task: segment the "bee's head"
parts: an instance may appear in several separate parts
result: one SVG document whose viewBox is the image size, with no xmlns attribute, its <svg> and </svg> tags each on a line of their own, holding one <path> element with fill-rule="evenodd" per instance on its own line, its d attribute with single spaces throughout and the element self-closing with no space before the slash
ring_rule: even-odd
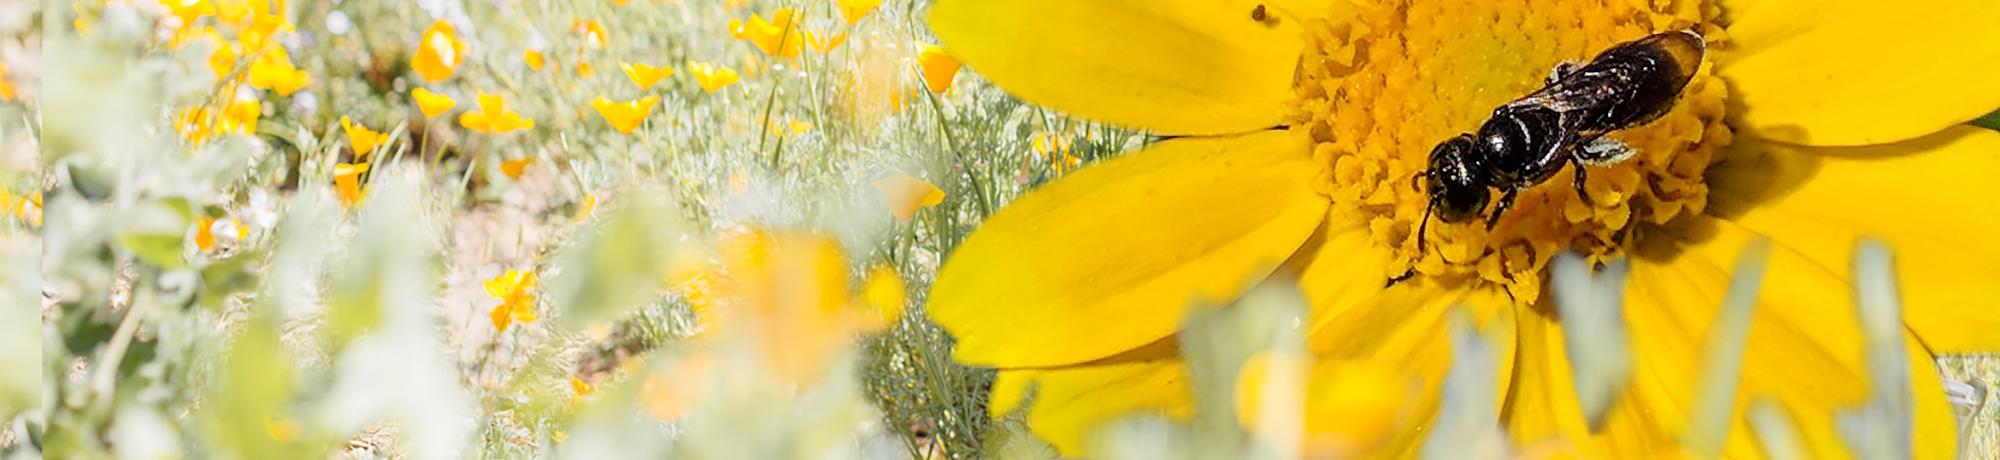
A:
<svg viewBox="0 0 2000 460">
<path fill-rule="evenodd" d="M 1425 174 L 1430 205 L 1443 221 L 1450 222 L 1462 222 L 1482 214 L 1488 204 L 1490 193 L 1482 156 L 1475 153 L 1477 146 L 1471 136 L 1462 134 L 1437 145 L 1430 156 L 1428 170 Z"/>
</svg>

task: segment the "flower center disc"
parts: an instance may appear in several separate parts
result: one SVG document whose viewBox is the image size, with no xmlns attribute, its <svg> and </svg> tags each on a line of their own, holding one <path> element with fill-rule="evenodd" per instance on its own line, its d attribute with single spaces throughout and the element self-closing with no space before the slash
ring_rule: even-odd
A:
<svg viewBox="0 0 2000 460">
<path fill-rule="evenodd" d="M 1306 22 L 1307 44 L 1297 75 L 1296 104 L 1289 119 L 1293 132 L 1310 139 L 1315 157 L 1331 166 L 1324 192 L 1332 198 L 1334 217 L 1366 221 L 1374 243 L 1392 254 L 1385 279 L 1414 267 L 1415 281 L 1448 285 L 1489 284 L 1505 288 L 1518 302 L 1533 303 L 1541 291 L 1542 269 L 1561 250 L 1574 250 L 1596 261 L 1618 254 L 1634 240 L 1633 231 L 1703 210 L 1708 192 L 1702 176 L 1732 135 L 1723 122 L 1726 88 L 1707 63 L 1701 66 L 1670 113 L 1654 121 L 1608 134 L 1637 150 L 1635 156 L 1615 165 L 1590 167 L 1587 182 L 1591 203 L 1576 196 L 1567 167 L 1549 180 L 1524 190 L 1490 232 L 1482 218 L 1464 223 L 1430 222 L 1425 250 L 1419 251 L 1417 230 L 1426 213 L 1427 194 L 1411 180 L 1425 169 L 1433 146 L 1458 134 L 1475 131 L 1496 107 L 1539 89 L 1552 68 L 1563 61 L 1584 63 L 1606 48 L 1656 32 L 1694 28 L 1709 39 L 1710 63 L 1721 33 L 1710 21 L 1719 11 L 1702 1 L 1655 2 L 1474 0 L 1463 2 L 1388 0 Z"/>
</svg>

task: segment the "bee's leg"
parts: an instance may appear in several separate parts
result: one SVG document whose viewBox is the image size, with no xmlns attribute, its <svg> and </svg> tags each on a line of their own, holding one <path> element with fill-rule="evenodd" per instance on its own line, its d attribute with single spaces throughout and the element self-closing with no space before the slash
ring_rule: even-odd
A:
<svg viewBox="0 0 2000 460">
<path fill-rule="evenodd" d="M 1569 60 L 1565 60 L 1556 64 L 1546 78 L 1545 84 L 1553 84 L 1560 80 L 1582 66 L 1577 61 Z"/>
<path fill-rule="evenodd" d="M 1503 195 L 1488 218 L 1487 223 L 1487 230 L 1493 229 L 1504 213 L 1512 204 L 1519 190 L 1514 188 L 1509 188 Z"/>
<path fill-rule="evenodd" d="M 1413 265 L 1403 273 L 1397 276 L 1388 279 L 1384 287 L 1390 287 L 1414 277 L 1415 266 Z"/>
<path fill-rule="evenodd" d="M 1586 169 L 1585 164 L 1580 160 L 1572 156 L 1571 166 L 1574 173 L 1573 186 L 1578 197 L 1587 205 L 1595 205 L 1594 199 L 1593 201 L 1587 192 Z"/>
<path fill-rule="evenodd" d="M 1636 150 L 1624 143 L 1613 138 L 1600 136 L 1593 138 L 1576 150 L 1574 158 L 1584 164 L 1594 166 L 1602 166 L 1614 164 L 1627 160 L 1636 154 Z"/>
</svg>

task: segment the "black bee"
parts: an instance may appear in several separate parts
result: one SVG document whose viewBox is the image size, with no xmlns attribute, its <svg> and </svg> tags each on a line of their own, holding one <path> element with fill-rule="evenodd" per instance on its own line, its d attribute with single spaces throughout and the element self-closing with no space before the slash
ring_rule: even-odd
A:
<svg viewBox="0 0 2000 460">
<path fill-rule="evenodd" d="M 1550 73 L 1543 88 L 1496 109 L 1475 134 L 1460 134 L 1437 145 L 1430 155 L 1428 168 L 1412 179 L 1423 179 L 1429 195 L 1424 221 L 1418 226 L 1419 250 L 1432 212 L 1447 222 L 1463 222 L 1486 211 L 1492 188 L 1503 194 L 1487 218 L 1488 229 L 1497 223 L 1519 192 L 1552 178 L 1564 165 L 1572 166 L 1574 187 L 1580 198 L 1590 202 L 1585 190 L 1586 165 L 1597 166 L 1615 164 L 1633 156 L 1634 150 L 1605 133 L 1648 123 L 1669 111 L 1702 61 L 1706 41 L 1693 31 L 1682 30 L 1655 34 L 1608 48 L 1586 64 L 1561 63 Z"/>
</svg>

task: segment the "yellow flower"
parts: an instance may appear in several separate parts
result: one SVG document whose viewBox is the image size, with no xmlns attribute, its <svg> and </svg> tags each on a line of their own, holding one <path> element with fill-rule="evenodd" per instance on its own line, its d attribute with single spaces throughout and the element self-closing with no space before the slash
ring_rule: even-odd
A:
<svg viewBox="0 0 2000 460">
<path fill-rule="evenodd" d="M 856 24 L 865 17 L 880 4 L 882 0 L 837 0 L 837 4 L 843 17 L 850 26 Z"/>
<path fill-rule="evenodd" d="M 708 93 L 713 93 L 737 81 L 739 76 L 736 71 L 725 66 L 719 66 L 715 64 L 706 62 L 692 62 L 688 63 L 689 71 L 694 77 L 700 86 Z"/>
<path fill-rule="evenodd" d="M 4 62 L 0 62 L 0 101 L 12 102 L 17 101 L 18 96 L 16 88 L 9 77 L 7 68 Z"/>
<path fill-rule="evenodd" d="M 545 65 L 545 57 L 539 50 L 529 49 L 523 52 L 523 58 L 525 63 L 530 69 L 538 71 L 542 70 Z"/>
<path fill-rule="evenodd" d="M 949 54 L 942 47 L 931 45 L 925 45 L 921 49 L 917 58 L 923 80 L 928 88 L 935 94 L 942 94 L 949 90 L 953 80 L 961 66 L 961 62 Z"/>
<path fill-rule="evenodd" d="M 422 34 L 417 51 L 411 62 L 412 69 L 423 79 L 428 82 L 437 82 L 451 77 L 458 66 L 462 64 L 466 56 L 466 44 L 457 37 L 455 27 L 443 20 L 434 21 Z"/>
<path fill-rule="evenodd" d="M 593 393 L 595 389 L 593 385 L 585 381 L 578 376 L 572 375 L 569 382 L 574 395 L 579 398 L 587 396 Z"/>
<path fill-rule="evenodd" d="M 412 90 L 411 95 L 421 112 L 428 118 L 435 118 L 455 107 L 456 102 L 448 96 L 436 93 L 421 87 Z"/>
<path fill-rule="evenodd" d="M 621 102 L 614 102 L 602 97 L 595 98 L 590 105 L 616 130 L 624 134 L 629 134 L 643 122 L 659 99 L 657 95 L 649 95 L 639 99 Z"/>
<path fill-rule="evenodd" d="M 500 134 L 534 127 L 534 121 L 509 110 L 503 96 L 499 94 L 491 94 L 481 91 L 477 95 L 478 110 L 462 112 L 458 120 L 461 126 L 479 132 L 491 134 Z"/>
<path fill-rule="evenodd" d="M 1030 143 L 1032 151 L 1039 157 L 1048 162 L 1057 173 L 1064 173 L 1080 164 L 1080 159 L 1070 153 L 1075 141 L 1070 137 L 1048 132 L 1040 132 L 1031 136 Z"/>
<path fill-rule="evenodd" d="M 664 66 L 657 67 L 641 63 L 625 63 L 621 62 L 620 67 L 632 82 L 643 90 L 652 88 L 659 81 L 670 75 L 674 72 L 673 68 Z"/>
<path fill-rule="evenodd" d="M 336 165 L 334 175 L 336 191 L 342 204 L 350 207 L 360 202 L 366 191 L 360 182 L 360 176 L 370 168 L 369 163 L 362 162 L 360 163 L 340 163 Z"/>
<path fill-rule="evenodd" d="M 1859 403 L 1869 392 L 1847 266 L 1859 235 L 1885 239 L 1897 252 L 1910 367 L 1915 457 L 1950 458 L 1954 449 L 1953 418 L 1932 363 L 1932 354 L 2000 351 L 2000 300 L 1999 214 L 1981 212 L 2000 191 L 2000 134 L 1958 124 L 2000 106 L 2000 89 L 1978 63 L 2000 61 L 2000 6 L 1979 0 L 1815 2 L 1555 2 L 1527 8 L 1517 2 L 1345 2 L 1330 10 L 1274 8 L 1259 22 L 1246 4 L 1176 1 L 1107 5 L 1091 2 L 938 0 L 928 13 L 931 28 L 952 54 L 1004 90 L 1051 109 L 1169 137 L 1138 151 L 1088 166 L 1025 195 L 988 219 L 947 258 L 928 298 L 927 313 L 956 338 L 955 359 L 999 370 L 1000 389 L 1039 388 L 1026 413 L 1031 429 L 1067 455 L 1084 455 L 1083 432 L 1111 414 L 1190 407 L 1180 360 L 1121 358 L 1171 340 L 1189 307 L 1226 304 L 1271 274 L 1298 279 L 1311 305 L 1309 349 L 1324 359 L 1390 362 L 1415 381 L 1418 407 L 1436 407 L 1439 384 L 1451 357 L 1443 314 L 1460 304 L 1481 330 L 1504 331 L 1500 422 L 1518 446 L 1561 439 L 1587 457 L 1646 456 L 1618 446 L 1675 446 L 1694 395 L 1702 340 L 1721 302 L 1738 249 L 1759 236 L 1773 241 L 1729 421 L 1753 398 L 1768 399 L 1797 416 L 1815 457 L 1835 455 L 1832 413 Z M 1498 225 L 1434 223 L 1417 236 L 1429 197 L 1411 184 L 1438 142 L 1475 129 L 1500 105 L 1539 88 L 1558 62 L 1586 60 L 1617 43 L 1678 29 L 1694 29 L 1713 42 L 1673 110 L 1658 120 L 1609 134 L 1638 152 L 1622 164 L 1589 167 L 1584 202 L 1565 175 L 1523 191 Z M 1631 381 L 1598 430 L 1579 411 L 1559 319 L 1541 293 L 1548 259 L 1562 250 L 1632 261 L 1622 309 L 1634 354 Z M 1756 437 L 1739 422 L 1718 455 L 1756 457 Z M 1383 445 L 1411 445 L 1426 429 L 1396 431 Z M 1385 288 L 1388 280 L 1413 268 L 1412 277 Z"/>
<path fill-rule="evenodd" d="M 488 295 L 501 301 L 488 314 L 497 332 L 505 333 L 513 323 L 532 323 L 538 320 L 534 307 L 534 292 L 537 282 L 536 272 L 510 269 L 502 274 L 488 280 L 483 284 Z"/>
<path fill-rule="evenodd" d="M 536 156 L 524 156 L 513 159 L 503 160 L 500 165 L 502 173 L 512 179 L 519 179 L 525 171 L 526 167 L 535 161 Z"/>
<path fill-rule="evenodd" d="M 255 133 L 262 113 L 262 106 L 260 101 L 254 98 L 238 96 L 240 100 L 231 103 L 223 109 L 223 115 L 218 131 L 225 133 L 230 133 L 250 135 Z"/>
<path fill-rule="evenodd" d="M 195 227 L 194 243 L 199 251 L 208 251 L 213 247 L 216 241 L 215 235 L 213 231 L 213 227 L 216 223 L 216 219 L 211 217 L 203 217 L 196 222 Z"/>
<path fill-rule="evenodd" d="M 239 57 L 238 45 L 227 41 L 218 41 L 217 48 L 210 53 L 207 63 L 217 79 L 221 79 L 228 76 L 233 71 Z"/>
<path fill-rule="evenodd" d="M 868 273 L 860 292 L 862 304 L 874 313 L 873 321 L 865 325 L 865 329 L 871 331 L 882 331 L 895 325 L 902 317 L 907 299 L 906 287 L 901 277 L 894 268 L 886 265 L 878 265 Z"/>
<path fill-rule="evenodd" d="M 42 200 L 40 191 L 32 192 L 24 196 L 15 195 L 4 188 L 0 188 L 0 215 L 11 215 L 33 227 L 39 227 L 41 223 L 41 212 Z"/>
<path fill-rule="evenodd" d="M 767 21 L 761 15 L 753 14 L 748 22 L 732 19 L 728 23 L 728 28 L 734 37 L 743 40 L 749 41 L 766 55 L 794 58 L 799 55 L 803 47 L 803 41 L 795 23 L 796 11 L 792 8 L 780 8 L 772 12 L 772 19 Z"/>
<path fill-rule="evenodd" d="M 837 34 L 816 33 L 811 31 L 805 31 L 803 34 L 805 40 L 812 49 L 819 53 L 824 54 L 828 53 L 836 49 L 846 41 L 848 37 L 848 32 L 844 31 Z"/>
<path fill-rule="evenodd" d="M 873 184 L 897 221 L 909 221 L 920 208 L 934 206 L 942 202 L 945 195 L 943 191 L 931 183 L 909 175 L 896 175 L 876 180 Z"/>
<path fill-rule="evenodd" d="M 364 162 L 367 157 L 374 152 L 376 147 L 386 142 L 388 136 L 381 132 L 375 131 L 361 124 L 352 122 L 347 116 L 343 116 L 340 121 L 355 158 L 359 162 Z"/>
<path fill-rule="evenodd" d="M 607 33 L 602 23 L 596 20 L 580 20 L 573 22 L 572 27 L 578 33 L 583 35 L 583 46 L 588 49 L 601 49 L 608 46 Z"/>
<path fill-rule="evenodd" d="M 307 73 L 294 65 L 283 48 L 274 46 L 269 48 L 250 65 L 249 72 L 249 84 L 256 88 L 273 90 L 281 95 L 288 96 L 303 88 L 310 81 Z"/>
</svg>

